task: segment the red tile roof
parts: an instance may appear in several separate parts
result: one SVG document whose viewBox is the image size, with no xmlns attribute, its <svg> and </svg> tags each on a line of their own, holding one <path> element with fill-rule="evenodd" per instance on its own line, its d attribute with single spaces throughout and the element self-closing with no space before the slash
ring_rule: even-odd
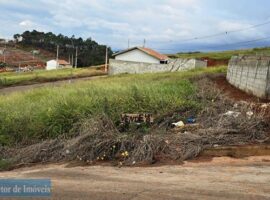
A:
<svg viewBox="0 0 270 200">
<path fill-rule="evenodd" d="M 62 60 L 58 60 L 59 65 L 69 65 L 71 63 L 66 62 L 68 61 Z"/>
<path fill-rule="evenodd" d="M 140 49 L 146 53 L 160 60 L 168 60 L 169 58 L 165 55 L 159 53 L 149 48 L 141 47 L 138 48 Z"/>
</svg>

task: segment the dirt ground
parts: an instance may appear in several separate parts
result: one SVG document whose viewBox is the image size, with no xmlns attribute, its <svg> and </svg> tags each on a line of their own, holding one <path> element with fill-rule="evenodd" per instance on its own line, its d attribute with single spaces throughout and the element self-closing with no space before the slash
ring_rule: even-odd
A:
<svg viewBox="0 0 270 200">
<path fill-rule="evenodd" d="M 217 87 L 225 93 L 232 99 L 236 101 L 243 101 L 261 103 L 265 103 L 270 102 L 270 100 L 262 99 L 260 99 L 252 95 L 248 94 L 241 90 L 235 87 L 228 82 L 225 75 L 222 75 L 214 77 L 211 78 L 213 82 L 217 85 Z"/>
<path fill-rule="evenodd" d="M 198 159 L 186 162 L 182 165 L 177 165 L 163 166 L 122 168 L 106 166 L 83 166 L 70 168 L 65 165 L 54 165 L 38 166 L 0 173 L 0 178 L 51 178 L 53 187 L 52 199 L 62 199 L 99 200 L 103 199 L 114 200 L 128 199 L 132 200 L 141 199 L 153 199 L 157 200 L 170 199 L 245 199 L 270 199 L 270 156 L 260 156 L 238 159 L 223 157 L 208 159 Z"/>
<path fill-rule="evenodd" d="M 37 88 L 48 87 L 58 87 L 65 84 L 70 84 L 75 83 L 79 81 L 85 81 L 92 80 L 100 78 L 106 77 L 106 75 L 104 76 L 97 76 L 89 77 L 79 78 L 75 78 L 68 80 L 63 80 L 51 82 L 41 83 L 34 84 L 30 85 L 16 86 L 12 87 L 0 88 L 0 95 L 5 95 L 9 94 L 13 92 L 21 92 Z"/>
</svg>

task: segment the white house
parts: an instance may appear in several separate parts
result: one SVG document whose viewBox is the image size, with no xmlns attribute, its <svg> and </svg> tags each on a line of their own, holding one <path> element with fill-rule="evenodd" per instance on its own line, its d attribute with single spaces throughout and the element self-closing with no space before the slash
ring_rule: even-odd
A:
<svg viewBox="0 0 270 200">
<path fill-rule="evenodd" d="M 115 59 L 109 59 L 109 69 L 108 71 L 110 75 L 127 73 L 132 74 L 148 73 L 167 72 L 183 71 L 197 68 L 202 67 L 207 67 L 207 62 L 202 61 L 194 59 L 180 59 L 182 58 L 174 59 L 170 59 L 165 55 L 163 55 L 151 49 L 142 47 L 135 47 L 114 54 Z"/>
<path fill-rule="evenodd" d="M 148 63 L 155 64 L 165 64 L 168 62 L 169 58 L 165 55 L 159 53 L 151 49 L 143 47 L 134 47 L 114 54 L 113 56 L 115 56 L 115 60 L 125 61 L 136 62 Z"/>
<path fill-rule="evenodd" d="M 47 60 L 46 66 L 46 70 L 52 70 L 59 69 L 68 68 L 72 68 L 72 66 L 67 61 L 63 60 L 49 60 L 48 62 Z"/>
</svg>

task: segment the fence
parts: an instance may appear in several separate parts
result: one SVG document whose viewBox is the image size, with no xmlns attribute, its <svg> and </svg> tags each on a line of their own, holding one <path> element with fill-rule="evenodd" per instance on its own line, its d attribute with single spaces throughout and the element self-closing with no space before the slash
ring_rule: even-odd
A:
<svg viewBox="0 0 270 200">
<path fill-rule="evenodd" d="M 270 56 L 235 56 L 230 59 L 227 75 L 227 79 L 231 84 L 240 89 L 261 98 L 266 98 L 270 99 Z"/>
<path fill-rule="evenodd" d="M 168 64 L 155 64 L 139 62 L 124 61 L 118 60 L 110 59 L 109 66 L 109 74 L 111 75 L 125 73 L 135 74 L 142 73 L 153 73 L 171 71 L 171 72 L 176 71 L 181 71 L 193 69 L 201 67 L 207 67 L 207 62 L 202 61 L 194 59 L 180 59 L 170 60 Z"/>
</svg>

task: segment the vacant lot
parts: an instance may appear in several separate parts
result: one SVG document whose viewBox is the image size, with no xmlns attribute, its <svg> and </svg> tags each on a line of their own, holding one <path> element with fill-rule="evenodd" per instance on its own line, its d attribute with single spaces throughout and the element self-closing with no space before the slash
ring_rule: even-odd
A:
<svg viewBox="0 0 270 200">
<path fill-rule="evenodd" d="M 87 82 L 83 82 L 72 85 L 67 85 L 57 88 L 44 88 L 23 93 L 16 93 L 1 97 L 0 102 L 0 143 L 5 144 L 13 144 L 17 142 L 24 142 L 30 140 L 37 140 L 51 138 L 64 134 L 69 134 L 75 124 L 86 119 L 94 118 L 103 115 L 107 115 L 112 121 L 116 123 L 121 113 L 152 113 L 158 116 L 171 112 L 177 109 L 188 109 L 196 111 L 201 106 L 195 95 L 196 91 L 196 86 L 187 78 L 208 72 L 210 73 L 224 71 L 224 67 L 215 69 L 210 69 L 187 72 L 151 74 L 139 75 L 123 75 Z"/>
<path fill-rule="evenodd" d="M 184 160 L 192 159 L 205 149 L 217 146 L 259 144 L 269 144 L 270 125 L 268 116 L 269 104 L 257 103 L 239 102 L 229 98 L 223 90 L 215 82 L 219 76 L 224 77 L 224 68 L 215 68 L 183 72 L 136 75 L 122 75 L 94 80 L 87 82 L 82 82 L 55 88 L 44 88 L 23 93 L 13 93 L 0 99 L 1 112 L 0 119 L 1 124 L 0 139 L 2 145 L 0 153 L 0 169 L 7 169 L 40 163 L 71 161 L 79 160 L 85 163 L 92 164 L 107 161 L 119 166 L 126 165 L 153 164 L 151 163 L 171 161 L 179 164 Z M 155 119 L 153 124 L 136 124 L 124 125 L 119 122 L 121 113 L 152 113 Z M 173 128 L 172 123 L 182 121 L 187 124 L 183 127 Z M 195 118 L 196 124 L 189 124 L 188 118 Z"/>
</svg>

